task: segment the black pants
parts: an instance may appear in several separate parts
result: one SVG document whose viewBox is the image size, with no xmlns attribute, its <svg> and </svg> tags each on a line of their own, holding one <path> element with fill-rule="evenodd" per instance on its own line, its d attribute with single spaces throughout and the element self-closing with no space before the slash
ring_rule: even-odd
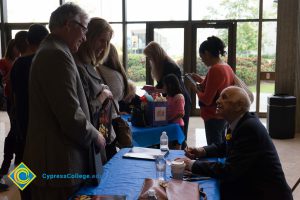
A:
<svg viewBox="0 0 300 200">
<path fill-rule="evenodd" d="M 225 131 L 227 124 L 227 122 L 223 119 L 210 119 L 204 122 L 206 135 L 207 143 L 209 145 L 214 144 L 220 144 L 224 142 L 225 140 Z"/>
<path fill-rule="evenodd" d="M 14 109 L 9 98 L 7 100 L 7 110 L 10 121 L 10 125 L 11 127 L 9 132 L 5 139 L 4 146 L 4 158 L 1 166 L 0 173 L 2 175 L 3 175 L 7 174 L 11 163 L 11 161 L 13 158 L 14 154 L 16 154 L 15 163 L 18 164 L 21 160 L 20 156 L 17 145 L 17 128 L 15 114 Z"/>
<path fill-rule="evenodd" d="M 31 196 L 30 186 L 27 186 L 23 191 L 19 190 L 21 195 L 21 200 L 31 200 L 32 199 Z"/>
</svg>

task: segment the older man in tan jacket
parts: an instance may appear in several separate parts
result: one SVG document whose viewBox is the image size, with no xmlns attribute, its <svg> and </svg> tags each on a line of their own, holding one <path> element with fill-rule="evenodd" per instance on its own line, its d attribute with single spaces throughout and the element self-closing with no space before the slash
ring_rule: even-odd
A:
<svg viewBox="0 0 300 200">
<path fill-rule="evenodd" d="M 31 183 L 32 199 L 66 199 L 83 185 L 87 180 L 76 178 L 76 174 L 81 175 L 94 174 L 93 167 L 94 145 L 97 150 L 105 148 L 105 140 L 93 126 L 89 121 L 89 111 L 86 98 L 72 54 L 77 51 L 81 43 L 86 39 L 85 34 L 87 30 L 88 18 L 87 14 L 78 6 L 71 3 L 66 3 L 56 9 L 51 15 L 49 26 L 51 33 L 41 45 L 34 58 L 30 74 L 29 91 L 29 118 L 28 133 L 24 157 L 24 163 L 36 174 L 37 178 Z M 48 175 L 58 175 L 52 179 L 47 179 Z M 98 99 L 102 104 L 104 98 Z M 110 97 L 109 93 L 105 96 Z"/>
</svg>

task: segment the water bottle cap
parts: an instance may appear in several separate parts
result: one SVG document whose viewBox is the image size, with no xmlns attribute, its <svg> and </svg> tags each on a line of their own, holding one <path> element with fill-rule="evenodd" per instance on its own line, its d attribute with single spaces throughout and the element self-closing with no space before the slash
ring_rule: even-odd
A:
<svg viewBox="0 0 300 200">
<path fill-rule="evenodd" d="M 165 157 L 163 153 L 162 153 L 155 155 L 155 157 L 156 160 L 162 159 L 166 158 Z"/>
<path fill-rule="evenodd" d="M 148 196 L 155 196 L 155 190 L 153 189 L 149 189 L 148 192 Z"/>
</svg>

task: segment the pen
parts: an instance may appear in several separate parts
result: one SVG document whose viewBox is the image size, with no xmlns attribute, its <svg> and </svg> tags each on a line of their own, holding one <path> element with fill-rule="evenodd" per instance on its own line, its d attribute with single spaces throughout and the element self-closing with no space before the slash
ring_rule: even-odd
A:
<svg viewBox="0 0 300 200">
<path fill-rule="evenodd" d="M 184 150 L 185 152 L 189 152 L 189 148 L 187 144 L 186 145 L 186 146 Z"/>
<path fill-rule="evenodd" d="M 187 177 L 182 179 L 185 181 L 198 181 L 211 179 L 211 177 Z"/>
</svg>

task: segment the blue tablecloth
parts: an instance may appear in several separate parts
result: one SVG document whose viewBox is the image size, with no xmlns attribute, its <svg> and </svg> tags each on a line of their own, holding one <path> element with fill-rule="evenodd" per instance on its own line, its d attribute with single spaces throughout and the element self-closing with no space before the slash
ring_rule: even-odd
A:
<svg viewBox="0 0 300 200">
<path fill-rule="evenodd" d="M 93 195 L 91 194 L 114 195 L 126 195 L 128 200 L 136 200 L 139 194 L 145 178 L 155 178 L 156 176 L 155 165 L 154 161 L 144 160 L 128 159 L 122 158 L 124 153 L 128 152 L 129 148 L 120 150 L 104 167 L 104 171 L 102 176 L 100 185 L 96 187 L 85 187 L 80 190 L 77 194 L 86 194 Z M 210 180 L 199 181 L 201 187 L 207 195 L 209 200 L 220 200 L 219 189 L 219 182 L 215 179 L 208 179 Z M 178 157 L 183 157 L 184 152 L 180 150 L 171 150 L 167 158 L 168 160 L 172 160 Z M 167 178 L 171 177 L 170 167 L 171 166 L 167 166 Z"/>
<path fill-rule="evenodd" d="M 161 133 L 166 130 L 168 137 L 169 141 L 175 141 L 177 140 L 179 144 L 183 144 L 182 143 L 185 139 L 184 133 L 178 124 L 169 124 L 165 126 L 153 127 L 138 127 L 132 126 L 131 122 L 128 122 L 130 127 L 132 131 L 133 142 L 133 146 L 144 147 L 148 147 L 157 144 L 159 144 Z M 131 116 L 129 115 L 122 115 L 122 118 L 126 120 Z"/>
</svg>

